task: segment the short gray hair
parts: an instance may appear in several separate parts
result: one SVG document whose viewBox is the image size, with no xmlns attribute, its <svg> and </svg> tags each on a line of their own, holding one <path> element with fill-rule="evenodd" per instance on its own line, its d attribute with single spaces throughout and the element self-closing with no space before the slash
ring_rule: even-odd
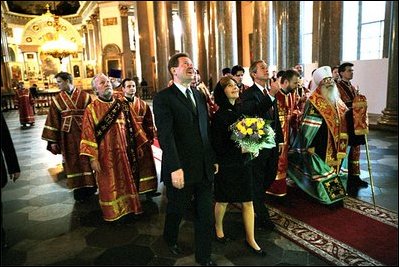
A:
<svg viewBox="0 0 399 267">
<path fill-rule="evenodd" d="M 106 75 L 102 73 L 97 73 L 99 74 L 96 74 L 93 78 L 91 82 L 92 89 L 96 91 L 97 88 L 96 87 L 95 82 L 97 78 L 101 75 Z"/>
</svg>

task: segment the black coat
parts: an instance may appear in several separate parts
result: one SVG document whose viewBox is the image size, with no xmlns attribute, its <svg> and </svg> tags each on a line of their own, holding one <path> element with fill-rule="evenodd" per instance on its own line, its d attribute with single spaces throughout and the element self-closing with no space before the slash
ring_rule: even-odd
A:
<svg viewBox="0 0 399 267">
<path fill-rule="evenodd" d="M 275 136 L 276 145 L 284 142 L 283 134 L 279 118 L 277 104 L 277 100 L 271 101 L 270 96 L 264 95 L 256 85 L 255 83 L 243 93 L 241 97 L 242 105 L 242 114 L 252 117 L 257 117 L 262 118 L 266 120 L 272 120 L 271 126 L 274 130 L 276 135 Z M 272 117 L 269 112 L 269 111 L 272 106 L 274 107 L 274 111 Z"/>
<path fill-rule="evenodd" d="M 219 171 L 215 176 L 215 200 L 218 202 L 243 202 L 252 201 L 253 197 L 251 192 L 252 186 L 252 169 L 249 153 L 242 153 L 241 150 L 235 142 L 231 139 L 232 131 L 230 130 L 230 126 L 241 118 L 241 115 L 237 108 L 232 106 L 226 108 L 222 106 L 214 115 L 211 126 L 213 139 L 212 140 L 213 145 L 219 165 Z"/>
<path fill-rule="evenodd" d="M 182 93 L 174 83 L 171 86 L 157 93 L 153 100 L 154 115 L 160 146 L 162 150 L 161 181 L 167 183 L 171 183 L 171 173 L 181 168 L 183 169 L 186 184 L 201 182 L 205 174 L 209 181 L 213 181 L 214 177 L 214 168 L 213 164 L 216 163 L 214 152 L 211 145 L 208 113 L 205 97 L 196 90 L 193 90 L 193 94 L 196 101 L 197 113 L 194 112 L 188 99 Z"/>
<path fill-rule="evenodd" d="M 11 174 L 20 172 L 20 168 L 15 150 L 11 136 L 8 127 L 4 118 L 3 114 L 1 112 L 1 151 L 0 155 L 1 159 L 1 180 L 2 188 L 7 184 L 8 178 L 8 174 Z M 3 156 L 4 153 L 4 158 Z"/>
</svg>

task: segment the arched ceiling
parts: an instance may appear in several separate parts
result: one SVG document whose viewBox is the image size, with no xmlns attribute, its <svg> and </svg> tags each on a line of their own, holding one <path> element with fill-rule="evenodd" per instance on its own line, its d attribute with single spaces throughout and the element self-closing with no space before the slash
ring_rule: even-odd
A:
<svg viewBox="0 0 399 267">
<path fill-rule="evenodd" d="M 64 18 L 74 25 L 81 24 L 83 20 L 88 18 L 99 3 L 104 1 L 1 1 L 1 8 L 2 18 L 4 18 L 7 23 L 21 25 L 25 25 L 27 22 L 36 17 L 45 14 L 47 10 L 46 6 L 48 3 L 51 13 Z"/>
<path fill-rule="evenodd" d="M 41 15 L 45 13 L 47 9 L 46 8 L 47 3 L 50 8 L 51 13 L 61 16 L 70 15 L 76 14 L 81 6 L 79 1 L 6 1 L 9 11 L 20 14 L 31 15 Z"/>
</svg>

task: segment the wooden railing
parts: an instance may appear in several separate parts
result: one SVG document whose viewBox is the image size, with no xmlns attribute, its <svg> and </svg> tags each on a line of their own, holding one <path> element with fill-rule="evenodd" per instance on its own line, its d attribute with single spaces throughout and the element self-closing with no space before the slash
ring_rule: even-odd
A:
<svg viewBox="0 0 399 267">
<path fill-rule="evenodd" d="M 4 111 L 15 109 L 17 109 L 17 107 L 15 99 L 15 94 L 11 93 L 2 93 L 1 96 L 1 110 Z"/>
<path fill-rule="evenodd" d="M 59 89 L 58 91 L 38 91 L 38 95 L 35 99 L 35 107 L 37 110 L 41 110 L 44 108 L 48 108 L 51 102 L 51 98 L 59 93 Z M 11 92 L 13 93 L 2 93 L 1 96 L 1 107 L 2 111 L 13 110 L 18 109 L 18 101 L 17 101 L 15 93 Z"/>
<path fill-rule="evenodd" d="M 39 115 L 44 108 L 48 108 L 51 102 L 51 98 L 55 96 L 59 93 L 59 90 L 53 90 L 51 91 L 38 91 L 38 95 L 35 99 L 35 109 L 39 111 L 38 113 Z M 1 111 L 13 110 L 18 109 L 18 102 L 14 92 L 7 92 L 1 94 Z M 141 99 L 146 100 L 151 100 L 153 97 L 153 88 L 149 86 L 143 86 L 138 88 L 137 92 Z"/>
<path fill-rule="evenodd" d="M 139 86 L 137 89 L 137 93 L 140 97 L 141 99 L 145 100 L 149 100 L 153 98 L 153 88 L 150 86 Z"/>
</svg>

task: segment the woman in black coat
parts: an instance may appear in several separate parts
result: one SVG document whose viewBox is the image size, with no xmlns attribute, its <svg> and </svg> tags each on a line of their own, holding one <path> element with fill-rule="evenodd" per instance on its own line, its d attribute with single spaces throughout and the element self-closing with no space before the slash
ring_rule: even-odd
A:
<svg viewBox="0 0 399 267">
<path fill-rule="evenodd" d="M 242 203 L 242 213 L 246 236 L 246 244 L 250 250 L 263 257 L 266 253 L 261 249 L 255 240 L 254 235 L 254 211 L 253 204 L 251 163 L 249 153 L 247 153 L 237 146 L 234 141 L 230 138 L 232 133 L 229 127 L 242 117 L 238 107 L 239 89 L 234 79 L 230 76 L 226 76 L 221 78 L 216 87 L 214 93 L 215 102 L 219 106 L 219 110 L 215 113 L 211 125 L 212 136 L 213 145 L 219 165 L 219 171 L 215 176 L 214 186 L 215 202 L 215 222 L 216 238 L 220 243 L 225 243 L 227 239 L 224 234 L 223 227 L 223 219 L 228 203 L 238 202 Z"/>
</svg>

